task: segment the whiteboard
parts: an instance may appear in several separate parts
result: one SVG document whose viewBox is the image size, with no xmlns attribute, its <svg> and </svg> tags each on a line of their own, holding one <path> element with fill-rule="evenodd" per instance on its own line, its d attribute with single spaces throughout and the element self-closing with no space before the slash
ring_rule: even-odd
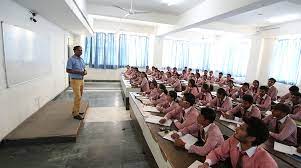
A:
<svg viewBox="0 0 301 168">
<path fill-rule="evenodd" d="M 50 48 L 50 42 L 48 35 L 43 34 L 35 32 L 19 27 L 2 23 L 3 29 L 3 40 L 4 50 L 5 64 L 7 80 L 8 87 L 27 82 L 51 72 L 51 68 Z"/>
</svg>

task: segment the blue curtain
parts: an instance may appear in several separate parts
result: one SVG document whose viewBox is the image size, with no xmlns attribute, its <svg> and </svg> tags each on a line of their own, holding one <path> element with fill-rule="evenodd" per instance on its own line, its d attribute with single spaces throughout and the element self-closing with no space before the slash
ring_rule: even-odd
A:
<svg viewBox="0 0 301 168">
<path fill-rule="evenodd" d="M 271 66 L 270 67 L 270 74 L 269 72 L 270 77 L 274 77 L 279 82 L 287 84 L 295 85 L 299 85 L 301 82 L 301 74 L 300 70 L 301 64 L 301 39 L 281 39 L 276 41 L 273 49 L 272 62 Z"/>
<path fill-rule="evenodd" d="M 85 48 L 84 59 L 86 64 L 91 68 L 95 68 L 110 69 L 117 68 L 118 60 L 116 53 L 115 34 L 111 33 L 99 33 L 101 32 L 97 33 L 91 37 L 86 37 L 85 42 Z"/>
<path fill-rule="evenodd" d="M 144 36 L 140 36 L 132 35 L 121 34 L 119 37 L 119 56 L 118 67 L 123 67 L 127 65 L 135 66 L 140 67 L 144 67 L 149 64 L 148 63 L 149 51 L 149 38 Z"/>
</svg>

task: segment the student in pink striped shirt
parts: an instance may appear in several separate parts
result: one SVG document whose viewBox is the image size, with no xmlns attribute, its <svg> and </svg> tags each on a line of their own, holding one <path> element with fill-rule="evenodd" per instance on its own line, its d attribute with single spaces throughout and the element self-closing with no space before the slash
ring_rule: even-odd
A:
<svg viewBox="0 0 301 168">
<path fill-rule="evenodd" d="M 158 89 L 159 97 L 156 98 L 158 99 L 152 100 L 152 105 L 156 106 L 157 105 L 163 105 L 167 103 L 167 95 L 168 91 L 166 89 L 165 85 L 161 84 L 159 84 Z"/>
<path fill-rule="evenodd" d="M 295 93 L 292 93 L 291 97 L 292 105 L 292 114 L 289 116 L 293 119 L 299 121 L 301 121 L 301 93 L 299 92 Z"/>
<path fill-rule="evenodd" d="M 190 93 L 194 95 L 196 98 L 198 96 L 200 92 L 199 91 L 198 87 L 195 83 L 195 80 L 191 79 L 188 81 L 188 85 L 183 93 Z"/>
<path fill-rule="evenodd" d="M 226 87 L 226 91 L 229 97 L 232 97 L 238 90 L 234 85 L 233 79 L 232 81 L 231 79 L 228 83 L 228 87 Z"/>
<path fill-rule="evenodd" d="M 231 166 L 235 168 L 278 168 L 277 164 L 267 151 L 264 150 L 260 145 L 265 142 L 268 138 L 269 134 L 268 129 L 261 119 L 253 117 L 249 118 L 245 118 L 243 124 L 236 128 L 236 131 L 234 135 L 228 139 L 220 146 L 211 151 L 207 156 L 205 161 L 203 165 L 199 166 L 199 168 L 207 168 L 210 166 L 214 165 L 220 161 L 223 161 L 229 158 L 231 162 Z"/>
<path fill-rule="evenodd" d="M 204 82 L 199 73 L 196 73 L 195 76 L 195 82 L 197 86 L 201 86 Z"/>
<path fill-rule="evenodd" d="M 146 92 L 143 93 L 143 95 L 145 95 L 151 100 L 158 98 L 160 94 L 159 91 L 159 89 L 158 89 L 156 80 L 152 80 L 154 81 L 151 81 L 149 85 L 150 85 L 150 90 Z"/>
<path fill-rule="evenodd" d="M 254 96 L 255 95 L 259 92 L 259 81 L 258 80 L 254 80 L 251 87 L 250 88 L 250 89 Z"/>
<path fill-rule="evenodd" d="M 270 78 L 268 81 L 268 84 L 269 90 L 267 94 L 270 96 L 272 101 L 278 100 L 277 99 L 278 89 L 273 85 L 277 82 L 276 81 L 274 78 Z"/>
<path fill-rule="evenodd" d="M 207 106 L 212 108 L 216 109 L 217 112 L 225 112 L 232 109 L 232 102 L 230 98 L 228 97 L 226 92 L 223 88 L 219 88 L 217 91 L 217 97 L 216 97 L 211 101 L 207 104 Z"/>
<path fill-rule="evenodd" d="M 182 128 L 188 127 L 196 122 L 198 114 L 198 112 L 196 108 L 194 107 L 195 101 L 196 100 L 194 95 L 190 93 L 185 93 L 183 98 L 179 103 L 183 110 L 182 109 L 181 116 L 181 120 L 179 121 L 175 120 L 174 122 L 175 126 L 179 129 L 184 129 Z"/>
<path fill-rule="evenodd" d="M 214 83 L 215 79 L 213 72 L 214 71 L 209 71 L 209 75 L 207 79 L 208 82 L 213 83 Z"/>
<path fill-rule="evenodd" d="M 289 93 L 285 94 L 284 96 L 280 97 L 280 102 L 283 103 L 289 101 L 290 101 L 291 98 L 293 93 L 298 93 L 299 91 L 299 87 L 295 86 L 291 86 L 289 89 Z"/>
<path fill-rule="evenodd" d="M 282 142 L 288 145 L 292 145 L 296 146 L 297 144 L 297 128 L 296 123 L 288 116 L 291 111 L 290 107 L 285 104 L 279 103 L 272 107 L 272 115 L 270 115 L 263 119 L 264 123 L 269 127 L 270 132 L 270 136 L 271 138 Z"/>
<path fill-rule="evenodd" d="M 212 97 L 210 87 L 208 84 L 204 83 L 202 86 L 202 88 L 200 94 L 198 95 L 199 101 L 200 104 L 203 105 L 207 105 L 211 100 L 212 102 Z"/>
<path fill-rule="evenodd" d="M 149 82 L 147 76 L 145 72 L 141 72 L 141 76 L 142 80 L 140 84 L 138 84 L 138 87 L 141 88 L 141 92 L 145 92 L 149 91 Z"/>
<path fill-rule="evenodd" d="M 177 93 L 174 91 L 169 91 L 167 95 L 167 104 L 165 105 L 156 106 L 157 109 L 161 112 L 165 114 L 166 114 L 175 109 L 181 106 L 177 103 Z"/>
<path fill-rule="evenodd" d="M 225 80 L 223 77 L 223 73 L 221 71 L 215 81 L 216 84 L 223 85 Z"/>
<path fill-rule="evenodd" d="M 216 114 L 214 110 L 210 108 L 202 108 L 197 119 L 197 123 L 196 123 L 191 126 L 187 128 L 182 129 L 176 134 L 180 135 L 177 137 L 175 134 L 174 138 L 176 138 L 175 142 L 175 146 L 179 147 L 184 148 L 190 153 L 194 153 L 203 156 L 207 155 L 208 153 L 217 147 L 221 145 L 224 141 L 223 135 L 220 130 L 218 126 L 214 124 L 215 118 L 216 118 Z M 192 135 L 197 134 L 198 140 L 203 144 L 205 144 L 203 146 L 199 146 L 186 144 L 179 137 L 189 133 Z"/>
<path fill-rule="evenodd" d="M 262 111 L 266 111 L 270 110 L 271 106 L 271 97 L 268 95 L 267 94 L 269 88 L 266 86 L 260 86 L 258 94 L 254 96 L 254 102 L 255 102 L 257 107 Z"/>
</svg>

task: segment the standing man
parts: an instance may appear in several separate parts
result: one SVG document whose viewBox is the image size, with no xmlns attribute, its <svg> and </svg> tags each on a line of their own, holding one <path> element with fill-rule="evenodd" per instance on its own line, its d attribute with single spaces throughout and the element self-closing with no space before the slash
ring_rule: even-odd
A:
<svg viewBox="0 0 301 168">
<path fill-rule="evenodd" d="M 82 47 L 80 46 L 76 46 L 74 48 L 73 47 L 74 55 L 69 58 L 67 64 L 66 71 L 69 75 L 70 80 L 72 89 L 73 89 L 74 99 L 74 103 L 72 112 L 73 118 L 78 120 L 82 120 L 84 119 L 82 115 L 85 113 L 80 113 L 81 95 L 82 97 L 83 89 L 83 78 L 87 73 L 85 69 L 85 65 L 83 59 L 81 58 L 82 52 Z"/>
</svg>

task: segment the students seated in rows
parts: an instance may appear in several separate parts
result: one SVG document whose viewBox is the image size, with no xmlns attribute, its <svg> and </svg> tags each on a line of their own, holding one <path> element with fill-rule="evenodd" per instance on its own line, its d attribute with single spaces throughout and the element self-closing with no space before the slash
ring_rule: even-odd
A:
<svg viewBox="0 0 301 168">
<path fill-rule="evenodd" d="M 256 95 L 259 91 L 259 85 L 260 87 L 259 82 L 258 80 L 254 80 L 252 83 L 252 87 L 251 85 L 250 89 L 253 95 Z"/>
<path fill-rule="evenodd" d="M 182 73 L 180 77 L 181 80 L 187 80 L 188 78 L 187 72 L 184 68 L 184 70 L 182 70 Z"/>
<path fill-rule="evenodd" d="M 235 168 L 278 168 L 277 164 L 267 151 L 264 150 L 260 145 L 265 142 L 268 138 L 269 134 L 268 129 L 261 119 L 253 117 L 249 118 L 243 118 L 244 123 L 236 128 L 235 134 L 228 139 L 220 146 L 211 151 L 206 157 L 206 159 L 203 165 L 198 168 L 207 168 L 210 166 L 214 165 L 220 161 L 223 161 L 229 158 L 231 162 L 231 166 Z"/>
<path fill-rule="evenodd" d="M 180 107 L 180 106 L 177 102 L 177 93 L 174 91 L 168 91 L 167 97 L 166 101 L 167 99 L 167 103 L 165 104 L 157 105 L 156 107 L 159 111 L 164 113 L 166 114 L 175 109 Z"/>
<path fill-rule="evenodd" d="M 270 110 L 271 104 L 271 98 L 267 93 L 269 89 L 267 86 L 260 86 L 258 94 L 254 96 L 254 101 L 257 107 L 262 111 L 266 111 Z"/>
<path fill-rule="evenodd" d="M 130 80 L 133 85 L 138 85 L 142 82 L 141 73 L 140 71 L 137 71 L 132 77 Z"/>
<path fill-rule="evenodd" d="M 230 110 L 231 108 L 232 110 L 232 102 L 230 98 L 228 97 L 226 92 L 223 88 L 219 88 L 217 91 L 217 95 L 212 101 L 211 100 L 209 104 L 206 105 L 209 107 L 214 108 L 217 110 L 215 111 L 222 112 L 226 112 Z"/>
<path fill-rule="evenodd" d="M 234 86 L 234 84 L 233 80 L 230 80 L 228 83 L 228 84 L 225 90 L 226 90 L 228 96 L 231 97 L 236 93 L 237 93 L 238 89 Z"/>
<path fill-rule="evenodd" d="M 207 77 L 207 81 L 210 83 L 214 83 L 215 82 L 215 78 L 213 72 L 214 71 L 209 71 L 209 76 Z"/>
<path fill-rule="evenodd" d="M 223 85 L 224 83 L 223 73 L 221 71 L 215 81 L 215 83 L 220 84 L 218 85 Z"/>
<path fill-rule="evenodd" d="M 242 103 L 238 105 L 232 109 L 226 112 L 227 113 L 222 113 L 222 114 L 225 118 L 234 120 L 238 121 L 242 121 L 242 117 L 243 118 L 247 117 L 245 118 L 255 117 L 261 119 L 261 112 L 257 106 L 252 104 L 254 101 L 252 96 L 247 94 L 242 97 Z"/>
<path fill-rule="evenodd" d="M 159 105 L 163 105 L 167 103 L 167 95 L 168 91 L 166 89 L 165 85 L 161 84 L 159 84 L 158 89 L 158 91 L 159 95 L 156 99 L 152 100 L 152 105 L 156 106 Z"/>
<path fill-rule="evenodd" d="M 196 98 L 198 96 L 200 92 L 199 91 L 198 86 L 196 85 L 194 80 L 192 79 L 191 78 L 188 82 L 188 84 L 186 88 L 183 92 L 183 94 L 186 93 L 190 93 L 194 95 Z"/>
<path fill-rule="evenodd" d="M 199 102 L 200 104 L 204 106 L 211 102 L 212 100 L 211 88 L 210 87 L 208 84 L 204 83 L 202 86 L 201 91 L 198 96 Z"/>
<path fill-rule="evenodd" d="M 214 121 L 216 117 L 216 113 L 213 109 L 209 108 L 202 108 L 199 113 L 198 117 L 197 118 L 197 123 L 194 124 L 189 127 L 179 130 L 179 132 L 171 136 L 175 139 L 175 146 L 181 147 L 186 149 L 189 153 L 193 153 L 197 154 L 201 156 L 205 156 L 211 151 L 222 144 L 224 141 L 223 135 L 220 130 L 218 126 L 214 124 Z M 197 137 L 202 146 L 199 146 L 186 144 L 179 138 L 184 135 L 189 134 L 193 135 Z"/>
<path fill-rule="evenodd" d="M 242 87 L 234 94 L 233 93 L 232 97 L 235 101 L 238 97 L 240 99 L 245 95 L 249 95 L 253 96 L 252 92 L 249 90 L 249 83 L 243 83 Z"/>
<path fill-rule="evenodd" d="M 291 111 L 289 106 L 285 104 L 280 103 L 273 106 L 272 110 L 272 114 L 263 119 L 264 122 L 268 127 L 270 131 L 270 137 L 275 140 L 280 141 L 288 145 L 297 145 L 297 127 L 295 122 L 289 116 L 290 111 Z"/>
<path fill-rule="evenodd" d="M 301 121 L 301 93 L 299 92 L 295 93 L 292 93 L 291 97 L 292 107 L 292 114 L 289 116 L 293 119 L 299 121 Z"/>
<path fill-rule="evenodd" d="M 272 101 L 278 100 L 277 99 L 277 97 L 278 91 L 276 87 L 273 85 L 277 82 L 276 81 L 274 78 L 270 78 L 268 81 L 268 85 L 269 89 L 267 94 L 270 96 Z"/>
<path fill-rule="evenodd" d="M 129 75 L 131 73 L 131 69 L 129 65 L 126 66 L 126 71 L 124 73 L 125 76 Z"/>
<path fill-rule="evenodd" d="M 147 76 L 145 72 L 141 72 L 140 75 L 141 80 L 140 84 L 134 85 L 140 88 L 141 90 L 141 92 L 148 92 L 149 90 L 149 82 Z"/>
<path fill-rule="evenodd" d="M 283 103 L 291 100 L 291 97 L 293 93 L 298 93 L 299 91 L 299 87 L 295 86 L 291 86 L 289 89 L 289 93 L 285 94 L 284 96 L 280 97 L 280 102 L 282 102 Z"/>
<path fill-rule="evenodd" d="M 160 95 L 156 80 L 151 81 L 149 83 L 149 87 L 150 87 L 149 91 L 144 92 L 143 95 L 145 95 L 151 100 L 157 99 L 159 96 Z"/>
<path fill-rule="evenodd" d="M 181 113 L 181 119 L 179 120 L 174 120 L 174 123 L 177 128 L 178 129 L 182 129 L 186 127 L 188 127 L 196 122 L 198 114 L 198 112 L 196 108 L 194 106 L 196 99 L 194 95 L 190 93 L 185 93 L 183 98 L 179 102 L 179 103 L 183 110 Z"/>
<path fill-rule="evenodd" d="M 176 92 L 181 92 L 182 90 L 182 86 L 181 82 L 179 78 L 179 74 L 174 74 L 173 77 L 173 83 L 171 85 L 172 89 L 173 87 Z"/>
</svg>

